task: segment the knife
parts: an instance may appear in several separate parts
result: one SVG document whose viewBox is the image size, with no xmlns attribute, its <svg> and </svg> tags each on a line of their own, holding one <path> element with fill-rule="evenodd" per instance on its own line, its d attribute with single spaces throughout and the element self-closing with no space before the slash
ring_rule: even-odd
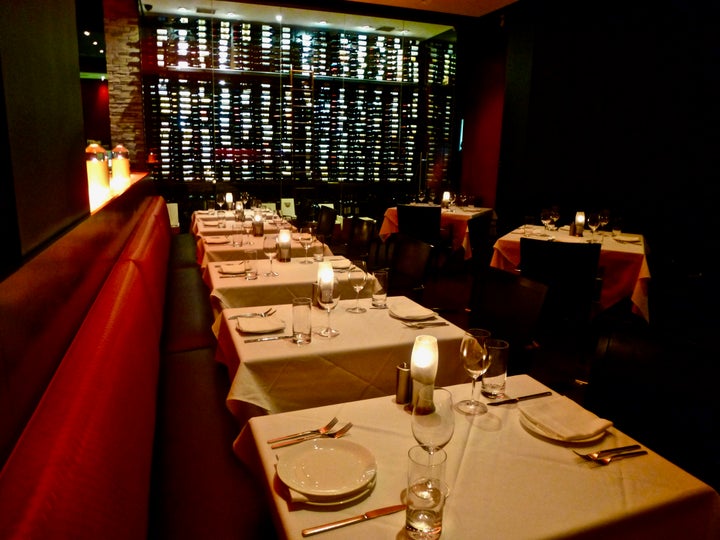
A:
<svg viewBox="0 0 720 540">
<path fill-rule="evenodd" d="M 529 395 L 527 395 L 495 402 L 490 402 L 486 404 L 492 406 L 497 406 L 499 405 L 517 403 L 517 402 L 532 399 L 549 396 L 553 393 L 550 391 L 543 392 Z"/>
<path fill-rule="evenodd" d="M 401 504 L 372 510 L 358 516 L 352 517 L 322 525 L 308 528 L 302 530 L 302 536 L 304 537 L 335 529 L 356 523 L 395 513 L 405 509 L 407 505 Z"/>
<path fill-rule="evenodd" d="M 245 343 L 249 343 L 269 341 L 279 340 L 284 339 L 288 339 L 294 337 L 291 335 L 282 335 L 280 336 L 269 336 L 258 338 L 245 339 L 244 341 Z"/>
</svg>

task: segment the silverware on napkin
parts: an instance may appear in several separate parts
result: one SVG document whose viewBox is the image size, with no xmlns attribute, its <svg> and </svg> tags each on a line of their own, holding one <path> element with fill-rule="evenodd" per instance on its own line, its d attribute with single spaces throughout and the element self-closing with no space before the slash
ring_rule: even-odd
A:
<svg viewBox="0 0 720 540">
<path fill-rule="evenodd" d="M 494 406 L 517 403 L 521 401 L 543 397 L 549 396 L 553 393 L 551 391 L 548 391 L 539 393 L 517 397 L 495 402 L 488 402 L 487 405 Z"/>
<path fill-rule="evenodd" d="M 392 514 L 406 509 L 406 505 L 400 504 L 369 511 L 357 516 L 340 520 L 323 525 L 307 528 L 302 530 L 302 536 L 306 537 L 312 535 L 357 523 L 383 516 Z"/>
</svg>

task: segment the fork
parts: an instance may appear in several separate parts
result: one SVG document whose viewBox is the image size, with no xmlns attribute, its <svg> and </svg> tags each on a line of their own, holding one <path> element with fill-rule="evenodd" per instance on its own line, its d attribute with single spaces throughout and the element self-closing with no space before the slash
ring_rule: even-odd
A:
<svg viewBox="0 0 720 540">
<path fill-rule="evenodd" d="M 339 420 L 335 417 L 329 421 L 326 425 L 319 428 L 280 437 L 268 440 L 267 443 L 271 444 L 286 440 L 300 437 L 304 437 L 313 434 L 323 434 L 328 432 Z"/>
<path fill-rule="evenodd" d="M 602 465 L 608 465 L 612 462 L 616 460 L 637 456 L 646 455 L 648 452 L 644 450 L 629 452 L 624 453 L 612 454 L 608 456 L 598 458 L 594 461 Z"/>
<path fill-rule="evenodd" d="M 401 323 L 410 328 L 418 329 L 422 329 L 430 327 L 447 326 L 449 323 L 442 321 L 428 322 L 408 323 L 410 322 L 401 321 Z"/>
<path fill-rule="evenodd" d="M 304 437 L 296 438 L 288 440 L 271 445 L 271 449 L 275 449 L 315 439 L 321 437 L 334 438 L 336 439 L 341 437 L 347 433 L 353 425 L 349 422 L 340 429 L 334 432 L 328 432 L 320 434 L 309 435 Z"/>
<path fill-rule="evenodd" d="M 602 450 L 595 452 L 584 454 L 580 453 L 575 450 L 572 451 L 583 459 L 590 461 L 595 461 L 602 457 L 614 454 L 626 452 L 634 450 L 638 450 L 642 447 L 637 444 L 632 445 Z"/>
</svg>

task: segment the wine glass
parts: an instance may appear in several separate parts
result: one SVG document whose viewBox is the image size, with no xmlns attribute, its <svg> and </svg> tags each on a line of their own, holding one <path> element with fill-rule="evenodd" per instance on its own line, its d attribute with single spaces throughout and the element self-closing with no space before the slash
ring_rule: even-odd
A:
<svg viewBox="0 0 720 540">
<path fill-rule="evenodd" d="M 471 394 L 470 399 L 460 401 L 457 405 L 457 409 L 464 414 L 473 415 L 483 414 L 487 412 L 487 407 L 481 402 L 475 399 L 475 389 L 477 380 L 486 372 L 490 364 L 489 356 L 485 347 L 485 340 L 491 336 L 490 332 L 483 329 L 471 328 L 466 331 L 461 342 L 460 353 L 465 370 L 472 378 Z"/>
<path fill-rule="evenodd" d="M 545 208 L 541 210 L 540 217 L 542 223 L 543 223 L 545 230 L 549 230 L 550 226 L 552 222 L 552 215 L 550 209 Z"/>
<path fill-rule="evenodd" d="M 452 395 L 447 389 L 434 387 L 429 385 L 420 388 L 415 406 L 413 407 L 411 425 L 413 435 L 418 443 L 430 454 L 437 450 L 442 448 L 451 440 L 454 430 L 455 421 Z"/>
<path fill-rule="evenodd" d="M 557 223 L 560 218 L 559 208 L 557 206 L 553 206 L 550 210 L 551 224 L 552 230 L 557 230 Z"/>
<path fill-rule="evenodd" d="M 221 194 L 217 194 L 216 197 L 216 203 L 218 207 L 219 211 L 220 210 L 224 209 L 226 203 L 225 196 L 226 195 Z"/>
<path fill-rule="evenodd" d="M 277 254 L 277 235 L 265 235 L 263 242 L 263 250 L 266 255 L 270 261 L 270 271 L 264 274 L 266 276 L 278 276 L 279 274 L 273 270 L 273 261 Z"/>
<path fill-rule="evenodd" d="M 607 209 L 603 209 L 599 214 L 600 229 L 604 228 L 609 222 L 610 214 L 608 210 Z"/>
<path fill-rule="evenodd" d="M 254 245 L 254 242 L 252 240 L 252 234 L 251 236 L 252 228 L 252 221 L 248 219 L 245 219 L 242 224 L 244 233 L 245 233 L 247 237 L 247 241 L 246 244 L 249 245 Z"/>
<path fill-rule="evenodd" d="M 337 276 L 333 274 L 332 278 L 328 280 L 321 279 L 318 284 L 317 289 L 317 300 L 318 304 L 321 308 L 325 309 L 328 315 L 327 320 L 327 327 L 320 329 L 317 333 L 321 336 L 331 338 L 339 335 L 339 331 L 331 327 L 331 313 L 338 304 L 340 296 L 340 288 Z"/>
<path fill-rule="evenodd" d="M 313 231 L 311 227 L 304 227 L 299 230 L 298 240 L 305 250 L 305 257 L 303 261 L 300 262 L 303 264 L 309 264 L 313 262 L 308 259 L 308 249 L 312 244 L 314 240 L 313 235 Z"/>
<path fill-rule="evenodd" d="M 368 310 L 359 306 L 359 296 L 360 292 L 364 287 L 368 276 L 366 271 L 365 262 L 363 261 L 354 261 L 348 271 L 348 281 L 356 293 L 356 302 L 354 307 L 347 308 L 346 311 L 353 313 L 364 313 Z"/>
<path fill-rule="evenodd" d="M 586 222 L 588 226 L 592 232 L 591 243 L 595 243 L 595 233 L 600 225 L 600 220 L 598 212 L 590 212 L 587 217 L 587 221 Z"/>
</svg>

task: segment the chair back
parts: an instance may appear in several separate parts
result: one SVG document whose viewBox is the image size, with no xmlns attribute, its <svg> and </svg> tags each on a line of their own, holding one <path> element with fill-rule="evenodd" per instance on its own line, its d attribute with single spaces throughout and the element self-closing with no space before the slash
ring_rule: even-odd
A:
<svg viewBox="0 0 720 540">
<path fill-rule="evenodd" d="M 441 229 L 441 206 L 435 206 L 403 205 L 397 205 L 398 225 L 398 232 L 403 235 L 418 239 L 433 245 L 438 245 L 440 239 Z"/>
<path fill-rule="evenodd" d="M 421 301 L 423 293 L 428 264 L 432 250 L 432 245 L 415 238 L 397 233 L 385 242 L 393 242 L 391 262 L 388 277 L 388 296 L 406 296 L 416 301 Z"/>
<path fill-rule="evenodd" d="M 467 223 L 469 244 L 470 244 L 472 266 L 476 271 L 480 270 L 489 265 L 492 256 L 494 239 L 492 232 L 493 218 L 492 212 L 484 212 L 469 219 Z"/>
<path fill-rule="evenodd" d="M 590 322 L 598 292 L 598 276 L 601 245 L 592 243 L 556 242 L 523 237 L 520 240 L 520 268 L 522 276 L 547 284 L 548 290 L 542 312 L 543 324 L 547 329 L 553 326 L 566 333 L 574 329 L 585 329 Z"/>
<path fill-rule="evenodd" d="M 326 245 L 328 242 L 329 244 L 334 232 L 337 215 L 337 211 L 333 208 L 329 206 L 321 205 L 319 208 L 316 229 L 316 234 L 324 236 Z"/>
<path fill-rule="evenodd" d="M 528 356 L 530 351 L 536 347 L 537 327 L 548 289 L 547 285 L 511 272 L 504 271 L 487 265 L 482 270 L 474 273 L 469 304 L 468 327 L 488 329 L 494 337 L 508 341 L 510 345 L 511 360 L 509 364 L 514 373 L 529 371 L 531 360 Z"/>
<path fill-rule="evenodd" d="M 346 251 L 348 258 L 361 259 L 367 261 L 369 256 L 370 246 L 375 234 L 376 222 L 369 218 L 354 216 L 351 222 Z"/>
</svg>

